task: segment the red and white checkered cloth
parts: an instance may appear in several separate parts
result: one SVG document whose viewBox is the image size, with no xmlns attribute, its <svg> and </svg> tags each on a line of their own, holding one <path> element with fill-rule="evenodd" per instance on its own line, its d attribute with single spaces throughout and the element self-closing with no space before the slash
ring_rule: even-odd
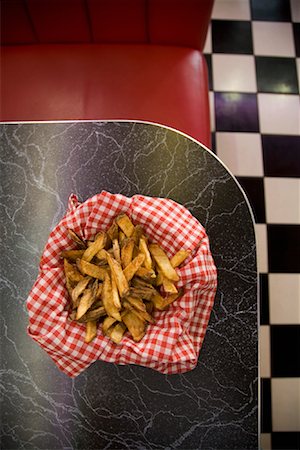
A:
<svg viewBox="0 0 300 450">
<path fill-rule="evenodd" d="M 152 368 L 166 374 L 174 374 L 192 370 L 196 365 L 205 334 L 214 300 L 217 283 L 217 272 L 210 252 L 208 238 L 203 227 L 186 208 L 169 199 L 147 197 L 138 195 L 128 198 L 120 194 L 113 194 L 103 191 L 81 204 L 73 193 L 70 197 L 68 211 L 64 217 L 51 233 L 41 258 L 39 275 L 27 299 L 29 318 L 28 334 L 47 352 L 61 370 L 71 377 L 75 377 L 97 359 L 120 364 L 136 364 Z M 98 327 L 97 337 L 90 343 L 84 343 L 85 325 L 68 320 L 68 299 L 63 268 L 63 262 L 60 256 L 62 250 L 74 248 L 74 244 L 66 231 L 71 228 L 84 239 L 90 239 L 101 230 L 107 230 L 116 216 L 123 212 L 127 213 L 135 224 L 141 224 L 151 241 L 158 242 L 171 258 L 179 249 L 187 249 L 193 252 L 181 268 L 177 270 L 181 277 L 177 287 L 185 286 L 185 295 L 171 304 L 167 311 L 155 311 L 156 323 L 148 326 L 146 336 L 139 342 L 134 342 L 127 332 L 124 336 L 122 342 L 118 345 L 102 334 L 101 326 Z"/>
</svg>

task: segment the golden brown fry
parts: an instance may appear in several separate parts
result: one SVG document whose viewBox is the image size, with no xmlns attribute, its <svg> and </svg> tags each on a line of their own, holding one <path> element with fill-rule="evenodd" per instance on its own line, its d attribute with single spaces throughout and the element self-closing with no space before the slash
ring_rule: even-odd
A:
<svg viewBox="0 0 300 450">
<path fill-rule="evenodd" d="M 109 266 L 111 270 L 112 275 L 114 278 L 118 288 L 119 293 L 122 298 L 124 296 L 128 293 L 129 289 L 129 285 L 127 280 L 125 277 L 124 273 L 123 273 L 121 265 L 107 253 L 107 258 Z"/>
<path fill-rule="evenodd" d="M 76 320 L 80 319 L 87 311 L 91 306 L 93 303 L 95 299 L 94 295 L 93 294 L 93 289 L 91 288 L 87 288 L 84 292 L 81 298 L 77 309 Z"/>
<path fill-rule="evenodd" d="M 146 311 L 150 314 L 152 314 L 154 307 L 154 305 L 152 301 L 148 301 L 144 303 L 146 307 Z"/>
<path fill-rule="evenodd" d="M 155 289 L 152 284 L 136 276 L 132 279 L 132 283 L 131 283 L 133 287 L 141 288 L 145 288 L 149 289 L 153 291 Z"/>
<path fill-rule="evenodd" d="M 86 323 L 86 329 L 85 342 L 88 343 L 92 341 L 97 335 L 97 322 L 95 321 L 90 321 Z"/>
<path fill-rule="evenodd" d="M 156 293 L 156 292 L 157 291 L 146 288 L 139 288 L 131 287 L 129 293 L 130 296 L 135 296 L 133 297 L 141 298 L 147 300 L 152 300 L 153 295 Z"/>
<path fill-rule="evenodd" d="M 70 237 L 77 245 L 79 249 L 86 249 L 86 245 L 84 241 L 71 229 L 68 229 L 68 233 Z"/>
<path fill-rule="evenodd" d="M 116 218 L 116 222 L 119 227 L 124 233 L 126 236 L 127 237 L 131 237 L 134 231 L 134 226 L 129 217 L 125 214 L 121 214 Z"/>
<path fill-rule="evenodd" d="M 83 274 L 88 275 L 94 278 L 96 278 L 103 281 L 106 273 L 107 273 L 107 270 L 102 267 L 100 267 L 96 265 L 83 260 L 77 260 L 79 268 Z"/>
<path fill-rule="evenodd" d="M 162 284 L 165 292 L 168 293 L 173 294 L 177 294 L 178 291 L 176 287 L 172 281 L 171 281 L 167 278 L 163 276 L 163 282 Z"/>
<path fill-rule="evenodd" d="M 157 244 L 151 244 L 149 247 L 150 252 L 152 257 L 153 257 L 159 268 L 162 271 L 163 275 L 172 281 L 178 281 L 179 277 L 175 270 L 172 266 L 169 259 L 163 249 Z"/>
<path fill-rule="evenodd" d="M 121 304 L 118 290 L 117 285 L 115 281 L 114 277 L 111 278 L 112 294 L 112 300 L 114 304 L 117 309 L 121 309 Z"/>
<path fill-rule="evenodd" d="M 66 278 L 70 283 L 77 282 L 79 282 L 82 278 L 83 280 L 83 275 L 79 272 L 75 266 L 73 266 L 65 257 L 64 262 L 64 270 Z"/>
<path fill-rule="evenodd" d="M 82 260 L 89 262 L 90 262 L 93 258 L 100 250 L 104 249 L 106 241 L 106 233 L 100 232 L 97 236 L 96 240 L 86 249 L 82 257 Z"/>
<path fill-rule="evenodd" d="M 121 251 L 121 262 L 123 269 L 127 267 L 130 263 L 132 260 L 134 245 L 134 240 L 130 238 L 126 238 L 125 240 L 124 238 L 123 245 Z"/>
<path fill-rule="evenodd" d="M 92 278 L 88 276 L 81 279 L 73 290 L 71 295 L 72 299 L 73 307 L 77 307 L 79 303 L 79 298 L 86 288 L 88 284 L 91 280 Z"/>
<path fill-rule="evenodd" d="M 125 277 L 127 281 L 130 281 L 133 277 L 140 266 L 143 264 L 145 257 L 141 252 L 137 257 L 133 259 L 131 263 L 125 268 L 123 272 Z"/>
<path fill-rule="evenodd" d="M 102 330 L 104 334 L 108 334 L 107 333 L 109 329 L 116 321 L 116 319 L 112 317 L 108 316 L 104 319 L 104 320 L 102 324 Z"/>
<path fill-rule="evenodd" d="M 121 321 L 121 317 L 119 311 L 119 310 L 115 305 L 113 300 L 112 291 L 111 281 L 110 276 L 106 273 L 103 284 L 102 295 L 102 297 L 103 305 L 106 311 L 107 315 L 119 321 Z"/>
<path fill-rule="evenodd" d="M 142 311 L 146 311 L 146 307 L 143 301 L 139 298 L 131 296 L 128 296 L 125 298 L 128 303 L 133 307 L 138 310 Z"/>
<path fill-rule="evenodd" d="M 141 238 L 143 234 L 143 230 L 141 225 L 136 225 L 133 232 L 132 237 L 136 246 L 138 247 L 139 245 L 140 238 Z"/>
<path fill-rule="evenodd" d="M 165 309 L 172 303 L 176 300 L 183 295 L 183 291 L 182 289 L 176 294 L 171 294 L 166 297 L 164 297 L 164 309 Z"/>
<path fill-rule="evenodd" d="M 126 330 L 126 326 L 124 323 L 120 322 L 114 326 L 110 327 L 107 334 L 108 334 L 110 338 L 114 343 L 119 344 L 121 341 Z"/>
<path fill-rule="evenodd" d="M 173 268 L 175 268 L 177 267 L 190 255 L 191 251 L 187 250 L 179 250 L 170 260 L 170 262 Z"/>
<path fill-rule="evenodd" d="M 118 239 L 118 227 L 115 221 L 114 221 L 110 227 L 107 231 L 107 234 L 112 242 L 114 239 Z"/>
<path fill-rule="evenodd" d="M 122 244 L 124 240 L 125 238 L 126 240 L 126 236 L 123 232 L 123 231 L 120 230 L 118 234 L 118 240 L 120 244 Z"/>
<path fill-rule="evenodd" d="M 151 301 L 152 301 L 154 305 L 157 310 L 164 310 L 165 306 L 164 298 L 157 292 L 152 296 Z"/>
<path fill-rule="evenodd" d="M 153 281 L 155 278 L 156 280 L 156 275 L 154 271 L 153 270 L 149 270 L 144 267 L 141 267 L 137 270 L 136 275 L 143 279 L 147 281 Z"/>
<path fill-rule="evenodd" d="M 61 252 L 61 257 L 64 258 L 68 259 L 69 261 L 76 262 L 77 258 L 81 258 L 85 250 L 83 249 L 79 250 L 66 250 Z"/>
<path fill-rule="evenodd" d="M 78 318 L 78 322 L 83 323 L 90 321 L 99 319 L 101 317 L 106 315 L 106 312 L 104 307 L 103 306 L 99 306 L 98 308 L 91 310 L 90 308 L 79 320 Z"/>
<path fill-rule="evenodd" d="M 143 237 L 141 237 L 139 243 L 139 249 L 142 254 L 144 254 L 145 258 L 143 265 L 146 269 L 151 270 L 152 270 L 153 266 L 152 259 L 148 248 L 146 239 Z"/>
<path fill-rule="evenodd" d="M 153 317 L 146 311 L 142 311 L 134 309 L 132 311 L 135 315 L 141 319 L 141 320 L 146 321 L 150 323 L 155 323 L 155 321 Z"/>
<path fill-rule="evenodd" d="M 121 263 L 120 248 L 119 243 L 117 239 L 115 239 L 112 241 L 113 247 L 113 253 L 115 260 L 119 263 Z"/>
<path fill-rule="evenodd" d="M 105 264 L 107 264 L 106 250 L 105 249 L 101 249 L 100 251 L 95 254 L 97 255 L 95 255 L 98 260 L 103 261 L 104 261 Z"/>
<path fill-rule="evenodd" d="M 127 311 L 122 318 L 123 321 L 128 329 L 129 332 L 133 338 L 136 342 L 140 341 L 144 336 L 146 331 L 146 326 L 145 322 L 135 315 L 133 311 Z"/>
</svg>

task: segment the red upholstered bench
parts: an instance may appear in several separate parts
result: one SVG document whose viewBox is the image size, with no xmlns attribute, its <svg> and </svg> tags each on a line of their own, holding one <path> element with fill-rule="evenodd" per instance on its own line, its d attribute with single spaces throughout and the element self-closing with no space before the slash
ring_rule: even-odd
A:
<svg viewBox="0 0 300 450">
<path fill-rule="evenodd" d="M 202 52 L 210 18 L 213 0 L 1 0 L 1 102 L 0 121 L 104 119 L 137 119 L 155 122 L 171 126 L 188 134 L 209 146 L 210 138 L 207 68 Z"/>
</svg>

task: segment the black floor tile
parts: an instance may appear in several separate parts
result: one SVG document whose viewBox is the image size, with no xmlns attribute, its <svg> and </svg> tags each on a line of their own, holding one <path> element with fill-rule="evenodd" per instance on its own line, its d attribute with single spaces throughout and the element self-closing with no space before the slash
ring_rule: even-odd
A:
<svg viewBox="0 0 300 450">
<path fill-rule="evenodd" d="M 260 325 L 269 325 L 269 291 L 268 278 L 268 274 L 260 274 L 259 277 L 259 285 L 260 289 L 259 293 L 260 303 Z"/>
<path fill-rule="evenodd" d="M 294 23 L 293 26 L 294 38 L 295 46 L 296 56 L 299 57 L 300 57 L 300 23 Z"/>
<path fill-rule="evenodd" d="M 299 256 L 300 240 L 300 225 L 273 225 L 267 225 L 268 254 L 269 266 L 269 272 L 278 273 L 300 273 L 300 260 Z"/>
<path fill-rule="evenodd" d="M 213 85 L 212 68 L 212 58 L 211 54 L 204 54 L 204 56 L 206 60 L 208 71 L 209 86 L 209 90 L 212 91 L 213 89 Z"/>
<path fill-rule="evenodd" d="M 272 435 L 271 439 L 272 449 L 275 450 L 299 450 L 300 446 L 300 433 L 298 432 L 273 432 Z"/>
<path fill-rule="evenodd" d="M 272 424 L 271 401 L 271 380 L 268 378 L 261 378 L 261 432 L 264 433 L 270 433 L 272 430 Z"/>
<path fill-rule="evenodd" d="M 245 192 L 248 198 L 252 208 L 254 215 L 256 223 L 265 223 L 266 221 L 265 213 L 264 188 L 263 177 L 237 177 L 238 180 Z"/>
<path fill-rule="evenodd" d="M 215 109 L 216 131 L 226 131 L 249 132 L 258 132 L 259 130 L 258 110 L 257 103 L 257 98 L 256 94 L 242 93 L 227 93 L 217 92 L 215 95 Z"/>
<path fill-rule="evenodd" d="M 266 176 L 283 177 L 300 177 L 300 163 L 299 159 L 300 136 L 267 135 L 262 135 L 263 158 L 264 164 L 264 172 Z"/>
<path fill-rule="evenodd" d="M 292 94 L 299 94 L 296 64 L 295 58 L 271 57 L 255 56 L 256 66 L 257 84 L 258 92 Z"/>
<path fill-rule="evenodd" d="M 214 53 L 223 53 L 246 54 L 252 54 L 253 52 L 251 21 L 242 21 L 220 20 L 212 20 L 212 47 Z"/>
<path fill-rule="evenodd" d="M 251 0 L 251 10 L 252 20 L 273 21 L 281 21 L 279 22 L 287 21 L 291 21 L 291 17 L 290 4 L 288 0 Z"/>
<path fill-rule="evenodd" d="M 299 356 L 300 338 L 300 325 L 270 325 L 270 332 L 271 340 L 270 344 L 271 350 L 271 377 L 300 377 L 300 360 Z"/>
</svg>

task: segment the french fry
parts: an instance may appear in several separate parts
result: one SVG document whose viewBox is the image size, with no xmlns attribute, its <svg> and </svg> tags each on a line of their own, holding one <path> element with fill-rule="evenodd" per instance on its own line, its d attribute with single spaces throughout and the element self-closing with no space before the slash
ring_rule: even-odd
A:
<svg viewBox="0 0 300 450">
<path fill-rule="evenodd" d="M 183 295 L 183 290 L 181 290 L 176 294 L 171 294 L 166 297 L 164 297 L 164 305 L 163 309 L 165 309 L 172 303 L 176 300 Z"/>
<path fill-rule="evenodd" d="M 95 321 L 88 321 L 90 322 L 86 322 L 86 330 L 85 341 L 86 343 L 90 343 L 97 335 L 97 322 Z"/>
<path fill-rule="evenodd" d="M 156 280 L 156 275 L 154 271 L 153 270 L 149 270 L 144 267 L 141 267 L 137 270 L 136 275 L 143 279 L 147 281 L 153 281 L 155 278 Z"/>
<path fill-rule="evenodd" d="M 190 254 L 191 252 L 188 250 L 180 250 L 171 258 L 170 262 L 173 268 L 175 268 L 179 266 Z"/>
<path fill-rule="evenodd" d="M 168 293 L 173 294 L 177 294 L 178 291 L 176 287 L 172 281 L 171 281 L 167 278 L 163 276 L 163 282 L 162 284 L 165 292 Z"/>
<path fill-rule="evenodd" d="M 146 311 L 144 311 L 136 310 L 135 307 L 132 311 L 137 317 L 144 321 L 146 321 L 150 323 L 155 323 L 155 321 L 153 317 Z"/>
<path fill-rule="evenodd" d="M 132 237 L 136 246 L 138 247 L 139 245 L 140 238 L 141 238 L 143 234 L 143 230 L 141 226 L 142 225 L 136 225 L 133 232 Z"/>
<path fill-rule="evenodd" d="M 92 288 L 89 288 L 85 290 L 80 300 L 79 304 L 77 308 L 76 320 L 78 320 L 83 316 L 93 303 L 95 299 Z"/>
<path fill-rule="evenodd" d="M 149 246 L 149 250 L 152 256 L 165 277 L 166 277 L 172 281 L 178 281 L 179 277 L 175 270 L 172 266 L 169 259 L 163 249 L 157 244 L 152 244 Z"/>
<path fill-rule="evenodd" d="M 106 315 L 106 311 L 104 307 L 103 306 L 99 306 L 98 308 L 91 310 L 91 309 L 86 312 L 79 320 L 78 318 L 78 322 L 83 323 L 96 320 L 100 318 L 101 317 Z"/>
<path fill-rule="evenodd" d="M 129 285 L 127 280 L 125 277 L 124 273 L 123 273 L 121 265 L 107 253 L 107 259 L 112 275 L 114 278 L 118 288 L 119 293 L 121 297 L 125 296 L 128 293 L 129 289 Z"/>
<path fill-rule="evenodd" d="M 71 229 L 68 229 L 68 234 L 72 240 L 76 243 L 78 248 L 81 249 L 86 249 L 86 245 L 84 241 Z"/>
<path fill-rule="evenodd" d="M 129 217 L 125 214 L 121 214 L 116 218 L 116 222 L 119 227 L 127 237 L 131 237 L 134 231 L 134 226 Z"/>
<path fill-rule="evenodd" d="M 114 277 L 111 278 L 112 294 L 112 300 L 114 304 L 117 309 L 121 309 L 121 304 L 118 290 L 117 285 L 115 281 Z"/>
<path fill-rule="evenodd" d="M 120 246 L 119 245 L 118 239 L 113 239 L 112 243 L 113 245 L 113 253 L 115 260 L 119 263 L 121 263 Z"/>
<path fill-rule="evenodd" d="M 110 276 L 106 273 L 104 279 L 102 293 L 102 297 L 103 305 L 105 309 L 108 316 L 112 317 L 118 321 L 121 321 L 121 317 L 119 312 L 119 308 L 116 307 L 113 300 L 111 281 Z"/>
<path fill-rule="evenodd" d="M 88 262 L 81 259 L 82 260 L 78 260 L 77 259 L 80 270 L 84 275 L 88 275 L 94 278 L 98 279 L 102 281 L 104 280 L 105 274 L 107 274 L 107 270 L 94 264 Z"/>
<path fill-rule="evenodd" d="M 146 307 L 143 301 L 139 298 L 131 296 L 127 296 L 126 299 L 129 304 L 136 309 L 142 311 L 146 311 Z"/>
<path fill-rule="evenodd" d="M 128 330 L 134 340 L 134 341 L 139 342 L 144 336 L 146 331 L 146 327 L 145 322 L 135 315 L 133 311 L 129 311 L 123 315 L 122 319 Z"/>
<path fill-rule="evenodd" d="M 78 307 L 79 302 L 79 298 L 86 288 L 88 284 L 92 279 L 92 278 L 88 276 L 81 279 L 73 290 L 71 295 L 73 306 L 74 307 Z"/>
<path fill-rule="evenodd" d="M 121 341 L 126 330 L 126 326 L 124 323 L 120 322 L 114 326 L 110 327 L 109 331 L 108 329 L 108 334 L 110 338 L 114 343 L 119 344 Z"/>
<path fill-rule="evenodd" d="M 164 310 L 165 306 L 164 298 L 157 292 L 155 292 L 152 296 L 151 301 L 152 301 L 154 305 L 157 310 Z"/>
<path fill-rule="evenodd" d="M 130 238 L 125 238 L 127 239 L 124 239 L 122 248 L 121 249 L 121 264 L 124 270 L 130 263 L 131 263 L 133 254 L 134 246 L 134 240 Z"/>
<path fill-rule="evenodd" d="M 123 232 L 123 231 L 120 230 L 118 234 L 118 240 L 120 244 L 122 244 L 124 240 L 125 238 L 126 240 L 126 236 Z"/>
<path fill-rule="evenodd" d="M 82 278 L 83 280 L 83 275 L 79 272 L 75 266 L 73 266 L 65 257 L 64 262 L 64 270 L 66 278 L 70 283 L 79 282 Z"/>
<path fill-rule="evenodd" d="M 133 277 L 136 272 L 141 265 L 143 264 L 145 257 L 141 252 L 137 257 L 133 259 L 131 263 L 125 268 L 123 272 L 125 277 L 127 281 L 130 281 Z"/>
<path fill-rule="evenodd" d="M 77 259 L 82 257 L 82 256 L 85 251 L 84 249 L 80 250 L 68 250 L 62 251 L 61 256 L 63 258 L 65 258 L 70 261 L 75 262 L 76 262 Z"/>
<path fill-rule="evenodd" d="M 97 236 L 96 240 L 87 248 L 82 256 L 82 260 L 89 262 L 93 259 L 93 258 L 100 250 L 104 249 L 106 242 L 106 233 L 100 232 Z"/>
<path fill-rule="evenodd" d="M 102 324 L 102 330 L 104 334 L 108 334 L 107 333 L 109 329 L 117 320 L 115 318 L 108 316 L 104 319 L 104 320 Z"/>
<path fill-rule="evenodd" d="M 131 287 L 129 293 L 129 295 L 147 300 L 152 300 L 153 295 L 156 293 L 156 292 L 157 291 L 146 288 L 139 288 Z"/>
<path fill-rule="evenodd" d="M 151 270 L 152 270 L 153 265 L 150 253 L 148 248 L 147 243 L 145 238 L 141 237 L 139 243 L 139 249 L 142 254 L 144 254 L 145 258 L 143 264 L 146 269 Z"/>
</svg>

